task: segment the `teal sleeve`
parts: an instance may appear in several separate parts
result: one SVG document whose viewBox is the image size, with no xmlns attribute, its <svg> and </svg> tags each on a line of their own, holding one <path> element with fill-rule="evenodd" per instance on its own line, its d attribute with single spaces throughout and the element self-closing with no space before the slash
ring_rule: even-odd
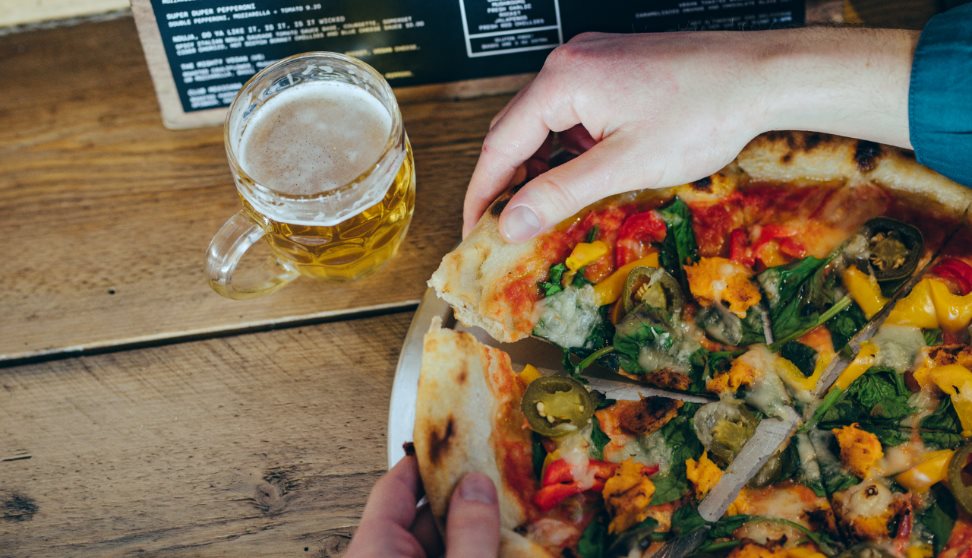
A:
<svg viewBox="0 0 972 558">
<path fill-rule="evenodd" d="M 972 186 L 972 4 L 966 4 L 932 17 L 922 32 L 916 49 L 911 73 L 909 97 L 909 117 L 910 139 L 918 161 L 964 185 Z"/>
</svg>

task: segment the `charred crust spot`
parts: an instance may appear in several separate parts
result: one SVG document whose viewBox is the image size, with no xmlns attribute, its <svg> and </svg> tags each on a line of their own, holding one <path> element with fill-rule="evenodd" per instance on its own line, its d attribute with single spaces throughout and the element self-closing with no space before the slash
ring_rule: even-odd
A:
<svg viewBox="0 0 972 558">
<path fill-rule="evenodd" d="M 16 522 L 30 521 L 37 512 L 39 508 L 35 501 L 30 497 L 17 493 L 13 493 L 3 503 L 3 519 L 7 521 Z"/>
<path fill-rule="evenodd" d="M 857 143 L 855 151 L 854 158 L 859 170 L 863 173 L 868 173 L 872 171 L 876 168 L 878 160 L 882 153 L 881 146 L 876 143 L 862 140 Z"/>
<path fill-rule="evenodd" d="M 509 201 L 509 198 L 505 198 L 505 199 L 495 201 L 490 208 L 490 213 L 495 217 L 499 217 L 505 208 Z"/>
<path fill-rule="evenodd" d="M 629 434 L 638 435 L 650 434 L 658 430 L 674 417 L 681 406 L 683 401 L 660 397 L 641 398 L 640 404 L 623 408 L 619 414 L 618 419 L 620 428 Z"/>
<path fill-rule="evenodd" d="M 792 152 L 786 152 L 781 158 L 781 163 L 786 164 L 790 163 L 792 159 L 793 155 Z"/>
<path fill-rule="evenodd" d="M 513 531 L 517 533 L 517 534 L 524 535 L 528 532 L 528 529 L 526 525 L 520 525 L 515 527 L 514 527 Z"/>
<path fill-rule="evenodd" d="M 454 433 L 454 419 L 451 414 L 447 420 L 446 424 L 441 435 L 436 429 L 430 429 L 428 436 L 429 457 L 432 463 L 437 464 L 442 460 L 448 451 L 451 444 L 451 439 Z"/>
<path fill-rule="evenodd" d="M 692 189 L 699 192 L 711 192 L 712 182 L 711 177 L 707 176 L 703 178 L 691 183 Z"/>
<path fill-rule="evenodd" d="M 805 135 L 804 144 L 804 149 L 809 151 L 814 149 L 822 143 L 824 138 L 821 134 L 817 133 L 812 133 Z"/>
<path fill-rule="evenodd" d="M 405 442 L 402 447 L 404 452 L 406 456 L 414 456 L 416 451 L 413 442 Z"/>
</svg>

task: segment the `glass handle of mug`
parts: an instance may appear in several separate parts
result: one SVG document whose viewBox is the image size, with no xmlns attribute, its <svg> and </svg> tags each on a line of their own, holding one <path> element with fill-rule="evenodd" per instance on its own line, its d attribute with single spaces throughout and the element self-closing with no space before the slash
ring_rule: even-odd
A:
<svg viewBox="0 0 972 558">
<path fill-rule="evenodd" d="M 265 258 L 260 265 L 261 269 L 247 272 L 247 282 L 234 282 L 233 279 L 244 256 L 265 234 L 264 230 L 242 210 L 226 221 L 212 239 L 207 253 L 206 273 L 211 287 L 221 295 L 234 299 L 246 299 L 268 294 L 293 281 L 300 273 L 291 263 L 274 258 Z"/>
</svg>

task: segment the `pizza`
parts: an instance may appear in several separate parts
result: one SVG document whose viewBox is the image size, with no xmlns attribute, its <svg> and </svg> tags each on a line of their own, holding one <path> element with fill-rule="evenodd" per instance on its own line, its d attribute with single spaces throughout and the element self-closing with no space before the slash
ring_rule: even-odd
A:
<svg viewBox="0 0 972 558">
<path fill-rule="evenodd" d="M 489 473 L 500 491 L 503 556 L 648 556 L 675 539 L 696 536 L 692 556 L 808 558 L 846 556 L 972 558 L 972 245 L 966 212 L 972 193 L 916 163 L 909 152 L 861 141 L 809 133 L 771 133 L 755 139 L 733 163 L 712 176 L 676 188 L 626 193 L 600 201 L 530 242 L 511 246 L 500 238 L 496 221 L 510 193 L 497 200 L 463 244 L 446 256 L 429 282 L 464 324 L 480 327 L 502 342 L 533 336 L 563 349 L 560 370 L 515 369 L 506 353 L 437 324 L 427 333 L 416 407 L 415 446 L 432 511 L 441 521 L 453 486 L 466 471 Z M 762 421 L 791 418 L 799 424 L 780 446 L 768 449 L 741 490 L 726 497 L 722 517 L 703 519 L 697 510 L 736 461 Z M 664 395 L 614 401 L 585 385 L 584 373 L 593 366 L 663 390 Z M 848 355 L 850 340 L 878 314 L 887 314 L 878 332 Z M 826 377 L 830 364 L 842 355 L 850 362 L 835 379 Z"/>
</svg>

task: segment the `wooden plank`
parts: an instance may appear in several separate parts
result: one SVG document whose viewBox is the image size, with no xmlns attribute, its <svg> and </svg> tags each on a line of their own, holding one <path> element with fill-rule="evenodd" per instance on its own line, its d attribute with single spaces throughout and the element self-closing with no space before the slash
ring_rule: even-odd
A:
<svg viewBox="0 0 972 558">
<path fill-rule="evenodd" d="M 346 543 L 374 481 L 384 471 L 386 410 L 397 357 L 412 314 L 398 314 L 52 362 L 0 370 L 0 556 L 113 556 L 135 554 L 174 556 L 329 556 Z"/>
<path fill-rule="evenodd" d="M 238 207 L 218 128 L 176 132 L 164 130 L 131 18 L 0 38 L 5 94 L 0 99 L 0 285 L 0 310 L 0 360 L 251 327 L 365 309 L 416 303 L 440 257 L 459 240 L 462 197 L 490 119 L 503 105 L 506 98 L 410 103 L 402 108 L 415 151 L 418 182 L 417 211 L 401 254 L 380 271 L 361 282 L 335 284 L 302 280 L 267 298 L 242 302 L 223 299 L 210 290 L 203 275 L 203 258 L 211 236 Z"/>
</svg>

